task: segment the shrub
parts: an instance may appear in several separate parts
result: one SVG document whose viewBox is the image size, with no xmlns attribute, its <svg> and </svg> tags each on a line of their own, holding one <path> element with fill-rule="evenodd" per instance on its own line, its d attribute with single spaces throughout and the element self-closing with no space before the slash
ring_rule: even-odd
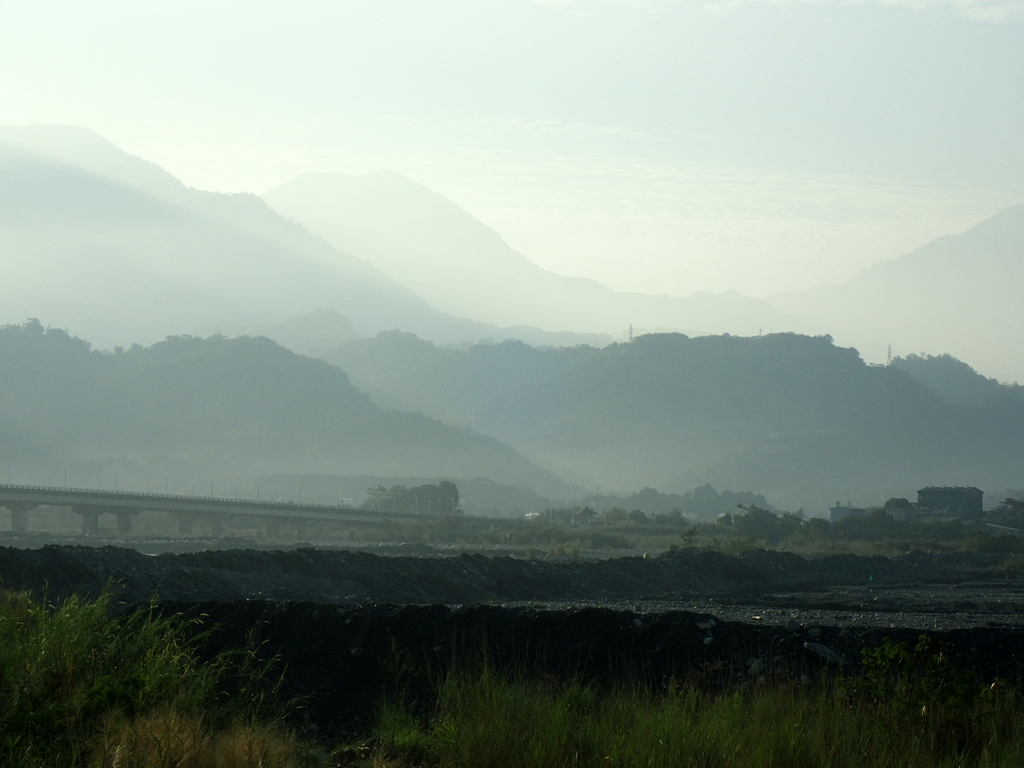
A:
<svg viewBox="0 0 1024 768">
<path fill-rule="evenodd" d="M 110 595 L 91 601 L 75 596 L 51 606 L 21 594 L 0 593 L 0 766 L 71 766 L 83 764 L 88 754 L 114 741 L 126 745 L 148 739 L 127 734 L 149 733 L 158 721 L 164 730 L 176 726 L 229 732 L 240 724 L 253 723 L 274 713 L 276 687 L 267 667 L 255 662 L 253 655 L 241 653 L 222 656 L 206 665 L 197 662 L 195 651 L 202 634 L 180 618 L 161 617 L 151 608 L 113 616 Z M 126 762 L 122 765 L 150 765 L 144 762 Z"/>
</svg>

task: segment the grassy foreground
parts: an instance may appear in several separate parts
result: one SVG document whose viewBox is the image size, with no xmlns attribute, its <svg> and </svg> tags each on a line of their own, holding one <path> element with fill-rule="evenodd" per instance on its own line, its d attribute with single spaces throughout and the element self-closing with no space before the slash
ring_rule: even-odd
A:
<svg viewBox="0 0 1024 768">
<path fill-rule="evenodd" d="M 818 768 L 825 766 L 866 768 L 1024 765 L 1024 707 L 1017 692 L 998 682 L 990 686 L 952 665 L 943 649 L 924 635 L 915 646 L 888 642 L 863 654 L 860 673 L 807 686 L 789 676 L 745 675 L 728 688 L 711 691 L 681 680 L 656 688 L 630 683 L 612 685 L 497 670 L 486 664 L 464 664 L 441 678 L 429 703 L 393 699 L 382 704 L 370 740 L 328 750 L 299 741 L 285 726 L 273 674 L 250 654 L 238 651 L 201 664 L 196 652 L 202 637 L 180 619 L 162 617 L 151 611 L 112 615 L 109 598 L 91 602 L 75 598 L 50 606 L 23 595 L 0 592 L 0 768 L 59 766 L 93 768 L 284 768 L 289 767 L 460 768 L 692 766 Z"/>
<path fill-rule="evenodd" d="M 0 766 L 157 768 L 171 765 L 186 768 L 261 766 L 287 766 L 295 745 L 293 737 L 276 725 L 276 692 L 267 668 L 241 652 L 203 665 L 196 660 L 196 637 L 180 619 L 161 618 L 146 610 L 114 617 L 108 598 L 93 601 L 71 598 L 57 605 L 46 605 L 21 594 L 0 592 Z"/>
<path fill-rule="evenodd" d="M 960 687 L 956 681 L 926 678 L 916 681 L 880 674 L 845 685 L 841 680 L 815 689 L 764 682 L 710 695 L 688 685 L 672 685 L 661 691 L 625 686 L 609 691 L 581 682 L 559 682 L 498 674 L 486 668 L 468 675 L 451 675 L 441 684 L 436 709 L 428 718 L 406 706 L 391 703 L 381 709 L 375 740 L 361 751 L 349 749 L 341 765 L 507 768 L 547 766 L 671 767 L 688 766 L 819 768 L 826 766 L 860 768 L 1024 765 L 1024 709 L 1015 695 L 1001 688 Z"/>
</svg>

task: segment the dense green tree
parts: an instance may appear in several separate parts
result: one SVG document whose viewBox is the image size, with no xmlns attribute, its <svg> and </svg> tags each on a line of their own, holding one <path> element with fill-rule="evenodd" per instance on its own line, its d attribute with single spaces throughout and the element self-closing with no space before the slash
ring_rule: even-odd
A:
<svg viewBox="0 0 1024 768">
<path fill-rule="evenodd" d="M 457 515 L 462 513 L 459 507 L 459 491 L 457 485 L 453 482 L 445 480 L 435 484 L 427 484 L 411 487 L 396 485 L 389 487 L 380 485 L 367 489 L 368 504 L 379 512 L 399 512 L 405 514 Z"/>
<path fill-rule="evenodd" d="M 751 537 L 775 545 L 791 534 L 800 529 L 804 521 L 799 517 L 788 512 L 780 515 L 762 508 L 752 506 L 742 508 L 744 513 L 732 515 L 731 525 L 736 534 L 742 537 Z"/>
</svg>

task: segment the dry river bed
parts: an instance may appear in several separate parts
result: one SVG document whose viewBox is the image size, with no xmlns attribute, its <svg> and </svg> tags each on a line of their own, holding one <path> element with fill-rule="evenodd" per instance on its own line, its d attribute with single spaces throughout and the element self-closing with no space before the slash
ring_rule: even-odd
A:
<svg viewBox="0 0 1024 768">
<path fill-rule="evenodd" d="M 312 732 L 332 735 L 364 728 L 379 696 L 399 689 L 428 696 L 430 682 L 452 665 L 487 657 L 493 664 L 525 666 L 550 675 L 582 674 L 602 679 L 624 675 L 660 684 L 683 675 L 712 687 L 765 678 L 806 686 L 834 674 L 857 674 L 862 649 L 876 647 L 887 638 L 913 644 L 924 631 L 934 636 L 952 665 L 972 671 L 981 686 L 999 677 L 1018 683 L 1024 679 L 1024 577 L 1001 570 L 999 557 L 967 553 L 912 553 L 895 558 L 844 555 L 811 560 L 786 553 L 755 551 L 734 555 L 689 550 L 658 557 L 556 562 L 475 555 L 448 557 L 386 557 L 360 552 L 301 549 L 289 551 L 230 550 L 150 555 L 119 547 L 48 546 L 37 549 L 0 548 L 0 580 L 7 589 L 25 589 L 54 598 L 74 593 L 94 595 L 111 588 L 125 610 L 147 604 L 156 594 L 161 611 L 197 618 L 214 631 L 205 639 L 204 654 L 247 646 L 283 665 L 285 697 L 303 697 L 292 713 L 295 723 Z"/>
</svg>

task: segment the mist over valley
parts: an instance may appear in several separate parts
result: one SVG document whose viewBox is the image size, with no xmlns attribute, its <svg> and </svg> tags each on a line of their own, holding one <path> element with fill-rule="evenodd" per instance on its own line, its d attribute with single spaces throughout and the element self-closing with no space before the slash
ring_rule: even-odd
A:
<svg viewBox="0 0 1024 768">
<path fill-rule="evenodd" d="M 83 486 L 108 484 L 116 471 L 122 487 L 212 487 L 225 495 L 250 493 L 260 478 L 277 478 L 281 493 L 325 500 L 360 499 L 370 485 L 460 480 L 469 512 L 515 514 L 602 497 L 628 498 L 646 488 L 677 496 L 701 487 L 763 495 L 771 505 L 820 513 L 838 498 L 877 504 L 929 484 L 1018 488 L 1024 439 L 1024 403 L 1019 386 L 999 383 L 1021 363 L 1013 344 L 1024 225 L 1019 207 L 834 286 L 758 300 L 733 291 L 674 297 L 617 292 L 594 281 L 550 273 L 507 245 L 500 235 L 444 197 L 396 173 L 306 175 L 259 197 L 198 191 L 86 130 L 57 126 L 0 129 L 0 242 L 5 258 L 1 434 L 10 477 L 37 484 L 68 472 Z M 917 345 L 885 366 L 869 364 L 843 338 L 877 344 L 890 335 Z"/>
<path fill-rule="evenodd" d="M 210 193 L 188 188 L 152 164 L 130 156 L 92 132 L 62 125 L 0 128 L 0 247 L 4 254 L 5 279 L 0 286 L 0 301 L 10 323 L 41 316 L 56 327 L 68 328 L 105 348 L 152 342 L 180 333 L 249 332 L 290 321 L 318 308 L 341 311 L 362 335 L 404 326 L 442 342 L 525 334 L 439 312 L 402 285 L 361 259 L 339 252 L 295 223 L 275 214 L 255 195 Z M 548 338 L 535 330 L 536 341 Z"/>
</svg>

